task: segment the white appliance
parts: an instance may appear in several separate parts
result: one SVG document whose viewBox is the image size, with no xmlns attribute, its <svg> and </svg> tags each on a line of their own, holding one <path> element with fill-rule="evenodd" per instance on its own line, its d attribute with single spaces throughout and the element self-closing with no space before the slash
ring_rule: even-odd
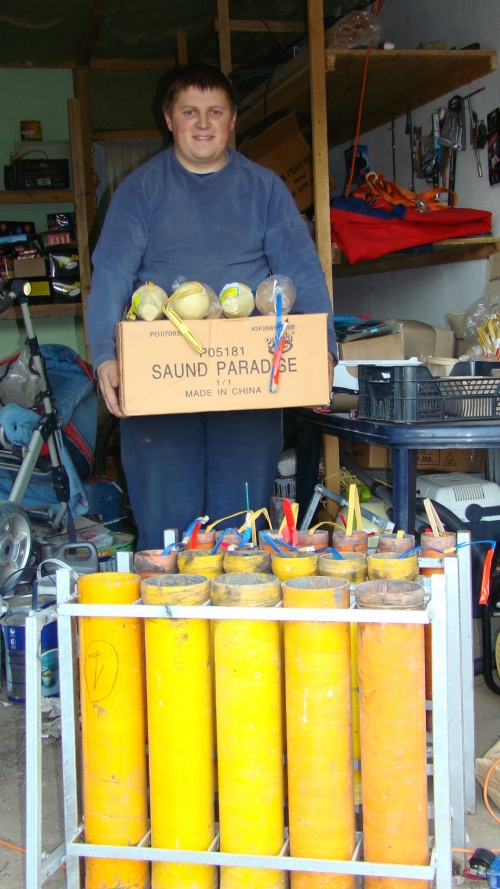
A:
<svg viewBox="0 0 500 889">
<path fill-rule="evenodd" d="M 500 486 L 493 482 L 465 473 L 437 473 L 424 476 L 418 475 L 416 480 L 417 496 L 424 498 L 429 498 L 446 507 L 460 519 L 466 521 L 465 510 L 471 504 L 477 504 L 481 507 L 498 507 L 498 518 L 500 518 Z M 496 518 L 492 515 L 488 519 Z"/>
</svg>

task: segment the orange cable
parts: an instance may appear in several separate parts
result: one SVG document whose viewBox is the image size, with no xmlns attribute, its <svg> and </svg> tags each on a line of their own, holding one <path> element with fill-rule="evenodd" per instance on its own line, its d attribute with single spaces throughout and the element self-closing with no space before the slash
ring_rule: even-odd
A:
<svg viewBox="0 0 500 889">
<path fill-rule="evenodd" d="M 26 849 L 22 847 L 12 844 L 4 840 L 0 839 L 0 845 L 13 850 L 26 854 Z M 61 863 L 60 868 L 66 870 L 66 865 Z"/>
<path fill-rule="evenodd" d="M 364 67 L 362 83 L 358 110 L 358 114 L 355 137 L 352 152 L 351 165 L 349 179 L 345 194 L 348 196 L 351 188 L 354 175 L 356 155 L 359 140 L 365 91 L 369 61 L 371 53 L 371 46 L 369 45 L 367 49 Z M 378 15 L 382 7 L 385 0 L 377 0 L 375 7 L 374 14 Z"/>
</svg>

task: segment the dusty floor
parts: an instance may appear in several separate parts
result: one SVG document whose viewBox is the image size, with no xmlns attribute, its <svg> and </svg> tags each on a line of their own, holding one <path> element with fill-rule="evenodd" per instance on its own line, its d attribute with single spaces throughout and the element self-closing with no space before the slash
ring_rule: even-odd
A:
<svg viewBox="0 0 500 889">
<path fill-rule="evenodd" d="M 5 707 L 7 696 L 4 684 L 0 696 L 0 839 L 18 846 L 25 846 L 25 750 L 24 707 L 12 704 Z M 60 742 L 50 736 L 42 740 L 43 756 L 43 849 L 50 851 L 60 845 L 62 834 L 62 812 Z M 488 690 L 482 677 L 477 677 L 475 685 L 476 739 L 476 755 L 482 755 L 500 736 L 500 698 Z M 477 813 L 467 817 L 468 847 L 500 848 L 500 825 L 494 822 L 484 806 L 481 789 L 477 784 Z M 21 889 L 24 885 L 24 854 L 0 845 L 0 889 Z M 65 884 L 64 872 L 60 870 L 45 885 L 46 889 L 58 889 Z M 455 882 L 462 883 L 462 878 L 455 878 Z"/>
</svg>

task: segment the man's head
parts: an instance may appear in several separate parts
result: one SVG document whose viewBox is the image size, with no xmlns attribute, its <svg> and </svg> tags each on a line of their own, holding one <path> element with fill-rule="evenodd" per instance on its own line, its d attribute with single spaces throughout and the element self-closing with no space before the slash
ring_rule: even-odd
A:
<svg viewBox="0 0 500 889">
<path fill-rule="evenodd" d="M 197 64 L 182 69 L 171 82 L 163 104 L 163 108 L 167 125 L 173 134 L 175 154 L 180 163 L 193 173 L 214 172 L 222 168 L 227 161 L 227 148 L 231 132 L 234 128 L 236 113 L 235 101 L 231 85 L 225 76 L 217 69 L 209 65 Z"/>
</svg>

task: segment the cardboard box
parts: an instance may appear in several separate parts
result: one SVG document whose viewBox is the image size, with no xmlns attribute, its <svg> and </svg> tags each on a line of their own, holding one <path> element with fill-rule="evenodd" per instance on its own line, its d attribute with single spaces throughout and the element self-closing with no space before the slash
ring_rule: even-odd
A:
<svg viewBox="0 0 500 889">
<path fill-rule="evenodd" d="M 323 314 L 291 315 L 286 334 L 287 340 L 281 362 L 281 372 L 277 393 L 270 393 L 269 387 L 274 345 L 275 321 L 274 316 L 255 316 L 251 318 L 190 321 L 189 326 L 204 348 L 203 354 L 198 354 L 170 321 L 122 321 L 117 326 L 117 352 L 121 377 L 120 400 L 121 407 L 126 416 L 304 406 L 329 403 L 330 395 L 328 381 L 327 315 Z"/>
<path fill-rule="evenodd" d="M 311 206 L 314 201 L 312 181 L 313 177 L 311 148 L 301 134 L 298 124 L 296 114 L 293 112 L 274 124 L 258 136 L 249 141 L 249 153 L 250 159 L 274 171 L 285 183 L 289 189 L 300 212 Z"/>
<path fill-rule="evenodd" d="M 46 268 L 45 261 L 42 257 L 23 259 L 13 259 L 14 277 L 19 278 L 33 278 L 44 277 L 46 274 Z"/>
<path fill-rule="evenodd" d="M 392 359 L 401 360 L 405 358 L 402 333 L 399 330 L 397 333 L 384 336 L 361 339 L 339 344 L 339 355 L 341 360 L 360 360 L 368 364 L 373 359 Z"/>
<path fill-rule="evenodd" d="M 484 450 L 480 449 L 423 449 L 417 451 L 417 470 L 432 472 L 440 471 L 459 472 L 484 472 L 485 458 Z M 342 439 L 338 441 L 341 449 L 363 469 L 389 469 L 392 465 L 390 448 Z"/>
<path fill-rule="evenodd" d="M 452 330 L 441 328 L 422 322 L 414 320 L 403 320 L 403 333 L 404 351 L 406 357 L 432 356 L 447 357 L 453 357 L 454 345 L 454 335 Z"/>
</svg>

